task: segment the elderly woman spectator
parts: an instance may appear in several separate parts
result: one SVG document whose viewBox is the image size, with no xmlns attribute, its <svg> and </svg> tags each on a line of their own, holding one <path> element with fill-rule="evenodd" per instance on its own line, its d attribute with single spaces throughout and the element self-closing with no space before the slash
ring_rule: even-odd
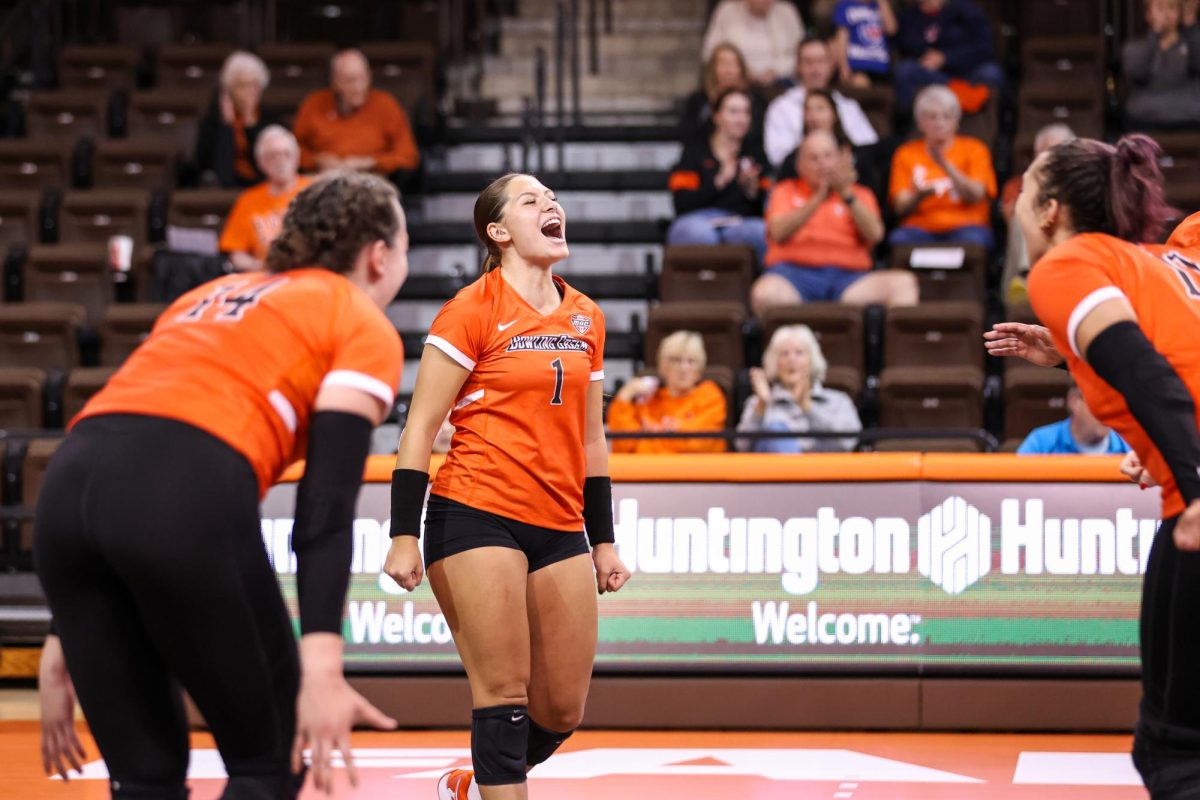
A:
<svg viewBox="0 0 1200 800">
<path fill-rule="evenodd" d="M 873 192 L 856 183 L 856 173 L 847 153 L 839 148 L 834 135 L 824 130 L 811 133 L 800 146 L 796 167 L 799 177 L 780 181 L 772 192 L 766 214 L 768 248 L 765 263 L 767 270 L 753 285 L 750 299 L 756 315 L 761 317 L 768 308 L 805 302 L 828 301 L 856 304 L 914 305 L 919 294 L 913 273 L 900 270 L 873 271 L 872 248 L 884 239 L 884 224 Z"/>
<path fill-rule="evenodd" d="M 751 112 L 752 120 L 749 136 L 761 145 L 763 121 L 766 107 L 761 96 L 751 88 L 746 64 L 740 51 L 731 44 L 723 43 L 716 46 L 705 65 L 703 75 L 703 86 L 686 99 L 680 122 L 681 141 L 688 143 L 707 138 L 712 132 L 713 106 L 718 97 L 727 90 L 737 89 L 749 92 L 752 108 Z"/>
<path fill-rule="evenodd" d="M 991 250 L 994 242 L 990 222 L 990 202 L 998 192 L 990 151 L 984 143 L 974 138 L 958 135 L 961 110 L 957 97 L 945 86 L 928 86 L 919 93 L 915 105 L 916 123 L 922 137 L 899 147 L 893 158 L 889 197 L 894 210 L 901 222 L 888 238 L 892 245 L 941 243 L 980 244 Z"/>
<path fill-rule="evenodd" d="M 244 192 L 239 196 L 226 221 L 220 240 L 220 249 L 226 253 L 237 272 L 261 270 L 270 245 L 281 231 L 284 215 L 293 198 L 311 183 L 311 179 L 298 175 L 299 147 L 294 137 L 286 128 L 277 125 L 268 127 L 258 137 L 255 150 L 256 163 L 267 178 L 264 182 Z"/>
<path fill-rule="evenodd" d="M 659 347 L 657 361 L 658 376 L 635 377 L 624 385 L 609 406 L 608 429 L 615 432 L 635 431 L 658 432 L 723 431 L 727 415 L 725 393 L 711 380 L 701 380 L 706 364 L 706 353 L 701 336 L 696 332 L 678 331 L 663 339 Z M 669 453 L 724 452 L 726 443 L 719 439 L 652 439 L 613 439 L 612 448 L 614 453 Z"/>
<path fill-rule="evenodd" d="M 1004 72 L 995 60 L 991 25 L 985 13 L 973 0 L 917 0 L 901 10 L 896 40 L 901 60 L 896 64 L 893 79 L 896 88 L 898 108 L 907 109 L 920 89 L 931 84 L 945 84 L 954 79 L 973 84 L 985 84 L 994 90 L 1004 84 Z"/>
<path fill-rule="evenodd" d="M 804 26 L 798 11 L 790 0 L 724 0 L 715 9 L 705 35 L 702 50 L 702 58 L 708 60 L 718 45 L 728 43 L 734 45 L 747 59 L 750 81 L 756 85 L 765 87 L 790 79 L 795 51 L 803 36 Z"/>
<path fill-rule="evenodd" d="M 815 336 L 806 325 L 791 325 L 777 328 L 763 356 L 763 367 L 750 370 L 753 394 L 746 403 L 737 430 L 741 432 L 852 433 L 861 431 L 861 422 L 853 402 L 847 394 L 823 386 L 827 365 Z M 739 440 L 739 449 L 756 452 L 788 453 L 849 451 L 855 447 L 856 437 L 824 438 L 766 438 L 754 440 Z"/>
<path fill-rule="evenodd" d="M 221 70 L 218 91 L 199 128 L 195 156 L 202 182 L 229 188 L 253 186 L 265 177 L 255 164 L 254 154 L 257 138 L 264 129 L 280 122 L 261 108 L 262 95 L 269 82 L 269 72 L 263 61 L 249 52 L 237 51 L 228 56 Z"/>
<path fill-rule="evenodd" d="M 762 209 L 764 194 L 767 187 L 765 154 L 749 135 L 752 122 L 752 103 L 749 92 L 732 88 L 721 94 L 714 103 L 712 134 L 705 139 L 686 145 L 669 181 L 677 217 L 668 230 L 666 244 L 747 244 L 754 248 L 761 262 L 766 246 Z"/>
<path fill-rule="evenodd" d="M 1146 4 L 1146 20 L 1150 31 L 1140 39 L 1125 43 L 1122 52 L 1122 64 L 1130 85 L 1130 93 L 1125 105 L 1127 124 L 1135 128 L 1170 128 L 1200 123 L 1200 27 L 1196 26 L 1194 2 L 1186 10 L 1182 0 L 1149 0 Z"/>
</svg>

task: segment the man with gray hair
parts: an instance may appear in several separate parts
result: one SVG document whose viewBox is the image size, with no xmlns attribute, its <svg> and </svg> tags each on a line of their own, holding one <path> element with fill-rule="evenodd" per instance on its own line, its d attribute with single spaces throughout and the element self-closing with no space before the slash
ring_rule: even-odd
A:
<svg viewBox="0 0 1200 800">
<path fill-rule="evenodd" d="M 267 179 L 262 183 L 247 190 L 240 195 L 226 221 L 220 240 L 220 247 L 237 271 L 260 271 L 270 245 L 279 234 L 285 213 L 293 198 L 311 183 L 311 179 L 298 174 L 300 151 L 296 138 L 284 126 L 272 125 L 262 131 L 257 140 L 255 148 L 256 163 Z"/>
<path fill-rule="evenodd" d="M 338 52 L 331 61 L 331 87 L 311 93 L 300 107 L 293 127 L 301 150 L 300 165 L 306 171 L 324 171 L 334 169 L 348 169 L 390 175 L 415 171 L 419 165 L 420 157 L 407 115 L 396 99 L 386 92 L 371 88 L 370 65 L 362 51 L 351 49 Z"/>
</svg>

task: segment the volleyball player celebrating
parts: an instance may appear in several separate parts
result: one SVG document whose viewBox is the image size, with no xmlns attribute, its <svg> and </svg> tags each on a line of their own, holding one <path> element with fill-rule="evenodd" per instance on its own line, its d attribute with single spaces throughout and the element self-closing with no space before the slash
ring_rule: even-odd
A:
<svg viewBox="0 0 1200 800">
<path fill-rule="evenodd" d="M 223 798 L 294 798 L 303 780 L 299 751 L 310 744 L 315 786 L 331 791 L 331 752 L 339 749 L 350 766 L 350 727 L 356 721 L 389 728 L 396 725 L 350 688 L 342 674 L 342 611 L 350 573 L 354 509 L 372 429 L 390 410 L 403 362 L 399 337 L 381 310 L 394 298 L 407 273 L 407 233 L 395 190 L 382 179 L 360 175 L 338 175 L 318 182 L 296 197 L 267 256 L 267 273 L 223 277 L 183 296 L 163 313 L 150 337 L 86 406 L 49 465 L 39 499 L 35 527 L 35 559 L 65 656 L 65 666 L 52 636 L 42 691 L 69 698 L 71 680 L 108 769 L 113 798 L 187 798 L 188 726 L 178 685 L 188 690 L 211 729 L 229 775 Z M 294 532 L 301 635 L 299 648 L 260 533 L 258 502 L 286 465 L 304 456 L 308 464 L 298 488 Z M 55 701 L 42 748 L 49 769 L 78 761 L 78 746 L 62 721 L 74 705 Z"/>
<path fill-rule="evenodd" d="M 1200 644 L 1193 623 L 1200 608 L 1200 453 L 1196 400 L 1200 393 L 1200 263 L 1178 250 L 1135 244 L 1156 240 L 1170 211 L 1163 200 L 1157 145 L 1146 136 L 1125 136 L 1116 146 L 1080 139 L 1058 145 L 1040 156 L 1026 173 L 1016 212 L 1034 264 L 1029 283 L 1031 301 L 1053 344 L 1049 348 L 1036 328 L 991 337 L 987 348 L 996 355 L 1018 355 L 1052 365 L 1060 353 L 1095 415 L 1129 441 L 1149 476 L 1163 488 L 1163 522 L 1151 550 L 1144 580 L 1140 626 L 1143 694 L 1134 745 L 1134 761 L 1154 799 L 1200 797 Z M 1176 232 L 1175 244 L 1191 240 L 1190 222 Z"/>
<path fill-rule="evenodd" d="M 481 277 L 445 305 L 434 322 L 422 358 L 408 422 L 401 439 L 393 481 L 392 542 L 384 570 L 408 591 L 423 579 L 418 541 L 432 442 L 448 410 L 455 430 L 449 453 L 434 482 L 425 519 L 425 560 L 434 593 L 450 626 L 469 679 L 473 702 L 471 747 L 474 771 L 451 771 L 438 782 L 441 798 L 499 800 L 526 798 L 526 771 L 549 757 L 581 722 L 594 658 L 597 634 L 597 607 L 592 585 L 600 592 L 619 590 L 630 574 L 615 553 L 608 460 L 602 413 L 604 318 L 597 305 L 552 274 L 551 267 L 568 256 L 565 214 L 551 191 L 530 175 L 509 174 L 493 182 L 478 196 L 474 211 L 475 231 L 488 252 Z"/>
</svg>

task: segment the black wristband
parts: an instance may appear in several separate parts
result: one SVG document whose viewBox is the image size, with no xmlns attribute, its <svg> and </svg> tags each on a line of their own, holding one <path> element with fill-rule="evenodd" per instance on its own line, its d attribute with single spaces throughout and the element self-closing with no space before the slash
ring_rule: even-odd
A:
<svg viewBox="0 0 1200 800">
<path fill-rule="evenodd" d="M 611 479 L 607 476 L 594 476 L 585 478 L 583 514 L 588 541 L 592 547 L 602 543 L 615 543 L 615 538 L 612 505 L 612 496 Z"/>
<path fill-rule="evenodd" d="M 390 536 L 394 538 L 401 535 L 406 535 L 420 538 L 422 513 L 430 475 L 423 471 L 408 469 L 395 469 L 392 476 L 391 489 L 391 519 Z"/>
<path fill-rule="evenodd" d="M 1195 403 L 1188 388 L 1165 357 L 1157 351 L 1136 323 L 1124 320 L 1106 328 L 1094 338 L 1086 353 L 1087 362 L 1099 376 L 1122 395 L 1132 415 L 1148 436 L 1167 464 L 1184 499 L 1189 504 L 1200 497 L 1200 435 L 1197 430 Z"/>
</svg>

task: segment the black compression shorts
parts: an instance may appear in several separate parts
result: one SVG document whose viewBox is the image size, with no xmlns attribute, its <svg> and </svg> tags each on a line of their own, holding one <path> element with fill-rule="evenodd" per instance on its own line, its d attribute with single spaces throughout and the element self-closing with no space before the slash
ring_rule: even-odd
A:
<svg viewBox="0 0 1200 800">
<path fill-rule="evenodd" d="M 478 509 L 438 495 L 430 495 L 427 506 L 424 533 L 424 554 L 426 568 L 438 560 L 469 550 L 484 547 L 504 547 L 522 551 L 528 559 L 530 573 L 575 556 L 588 553 L 589 549 L 584 531 L 562 531 L 535 526 Z"/>
</svg>

